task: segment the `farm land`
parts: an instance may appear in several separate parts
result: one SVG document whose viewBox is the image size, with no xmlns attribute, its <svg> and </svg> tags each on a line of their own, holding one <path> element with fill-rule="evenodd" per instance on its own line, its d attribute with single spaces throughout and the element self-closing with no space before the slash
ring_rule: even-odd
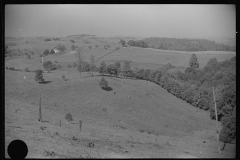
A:
<svg viewBox="0 0 240 160">
<path fill-rule="evenodd" d="M 67 67 L 79 61 L 75 58 L 78 53 L 70 48 L 74 45 L 81 49 L 84 61 L 88 61 L 93 54 L 96 60 L 95 64 L 98 68 L 103 61 L 108 65 L 119 61 L 122 67 L 125 60 L 130 62 L 130 68 L 140 68 L 156 70 L 170 63 L 174 68 L 169 70 L 169 72 L 185 71 L 188 66 L 192 53 L 196 54 L 200 69 L 205 67 L 210 59 L 215 58 L 219 63 L 237 56 L 235 52 L 223 51 L 202 51 L 194 52 L 165 50 L 127 46 L 122 48 L 117 37 L 78 36 L 59 37 L 60 40 L 45 41 L 46 37 L 18 38 L 6 38 L 5 43 L 8 47 L 8 53 L 5 57 L 5 67 L 13 67 L 19 71 L 5 69 L 5 153 L 7 157 L 7 146 L 13 139 L 21 139 L 28 145 L 29 151 L 26 158 L 231 158 L 235 157 L 235 144 L 227 143 L 220 155 L 217 150 L 216 123 L 210 116 L 210 112 L 195 107 L 170 93 L 165 89 L 153 82 L 131 78 L 116 77 L 108 75 L 101 76 L 99 72 L 94 71 L 93 76 L 88 72 L 82 72 L 80 77 L 76 67 Z M 66 46 L 64 53 L 45 55 L 45 61 L 52 61 L 57 65 L 61 65 L 61 68 L 47 72 L 41 63 L 42 58 L 40 56 L 46 49 L 50 50 L 55 48 L 58 44 Z M 37 83 L 34 78 L 36 69 L 44 70 L 43 76 L 46 83 Z M 107 91 L 98 86 L 102 76 L 106 79 L 111 90 Z M 42 112 L 42 122 L 38 121 L 39 98 L 41 98 Z M 71 114 L 73 119 L 71 123 L 64 118 L 67 113 Z M 83 122 L 80 131 L 78 125 L 79 119 Z M 24 72 L 27 67 L 30 72 Z M 125 37 L 125 41 L 131 40 Z M 63 74 L 66 80 L 62 79 Z M 116 47 L 120 48 L 114 51 Z"/>
</svg>

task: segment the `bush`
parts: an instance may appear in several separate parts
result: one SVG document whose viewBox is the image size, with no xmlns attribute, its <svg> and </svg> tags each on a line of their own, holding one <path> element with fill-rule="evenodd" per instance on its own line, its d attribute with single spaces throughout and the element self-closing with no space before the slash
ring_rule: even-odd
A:
<svg viewBox="0 0 240 160">
<path fill-rule="evenodd" d="M 39 82 L 43 82 L 44 81 L 43 76 L 43 71 L 41 70 L 36 70 L 35 73 L 35 81 Z"/>
<path fill-rule="evenodd" d="M 87 48 L 91 49 L 93 47 L 90 46 Z"/>
<path fill-rule="evenodd" d="M 50 54 L 54 54 L 55 52 L 52 48 L 49 53 Z"/>
<path fill-rule="evenodd" d="M 28 68 L 25 68 L 24 70 L 25 72 L 29 72 Z"/>
<path fill-rule="evenodd" d="M 72 115 L 69 113 L 67 113 L 65 117 L 65 118 L 69 123 L 69 121 L 73 121 Z"/>
<path fill-rule="evenodd" d="M 53 69 L 53 65 L 51 61 L 47 61 L 43 63 L 43 65 L 44 69 L 48 71 L 49 72 Z"/>
<path fill-rule="evenodd" d="M 76 68 L 78 64 L 75 62 L 73 65 L 74 68 Z"/>
<path fill-rule="evenodd" d="M 13 67 L 9 67 L 9 70 L 15 70 L 15 68 Z"/>
<path fill-rule="evenodd" d="M 56 48 L 62 53 L 66 50 L 66 47 L 64 45 L 58 44 Z"/>
<path fill-rule="evenodd" d="M 44 40 L 47 42 L 48 41 L 52 41 L 50 40 L 52 39 L 48 38 Z"/>
<path fill-rule="evenodd" d="M 57 67 L 59 69 L 61 69 L 61 65 L 59 63 Z"/>
<path fill-rule="evenodd" d="M 53 64 L 52 66 L 52 70 L 56 70 L 58 68 L 57 64 Z"/>
<path fill-rule="evenodd" d="M 101 79 L 99 84 L 101 88 L 106 89 L 108 87 L 108 83 L 103 76 L 102 79 Z"/>
<path fill-rule="evenodd" d="M 63 75 L 62 78 L 63 80 L 67 80 L 65 78 L 65 75 Z"/>
<path fill-rule="evenodd" d="M 71 43 L 75 43 L 75 41 L 74 40 L 70 40 Z"/>
<path fill-rule="evenodd" d="M 43 53 L 44 56 L 47 56 L 49 54 L 49 50 L 47 48 Z"/>
<path fill-rule="evenodd" d="M 70 65 L 69 63 L 68 68 L 72 68 L 71 63 Z"/>
</svg>

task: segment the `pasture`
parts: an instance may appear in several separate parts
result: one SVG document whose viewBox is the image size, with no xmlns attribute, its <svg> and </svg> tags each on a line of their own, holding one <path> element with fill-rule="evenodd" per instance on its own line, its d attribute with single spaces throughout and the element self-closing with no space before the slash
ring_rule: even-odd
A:
<svg viewBox="0 0 240 160">
<path fill-rule="evenodd" d="M 120 46 L 118 38 L 82 37 L 62 37 L 60 41 L 51 41 L 45 42 L 43 38 L 29 38 L 5 42 L 17 44 L 9 47 L 13 54 L 18 52 L 18 48 L 22 50 L 28 49 L 34 51 L 33 59 L 28 59 L 24 56 L 15 57 L 5 60 L 5 66 L 21 69 L 27 68 L 30 70 L 43 69 L 40 54 L 46 49 L 52 49 L 59 44 L 65 45 L 67 50 L 64 54 L 46 56 L 44 60 L 57 61 L 63 68 L 56 70 L 43 74 L 46 83 L 42 84 L 35 82 L 33 72 L 26 72 L 5 70 L 5 147 L 13 140 L 17 138 L 24 140 L 29 145 L 29 153 L 27 158 L 129 158 L 208 158 L 233 158 L 235 154 L 235 145 L 227 144 L 222 154 L 218 154 L 215 130 L 215 121 L 211 120 L 208 112 L 194 107 L 169 93 L 158 85 L 148 81 L 118 78 L 105 76 L 111 90 L 105 91 L 99 87 L 100 74 L 95 72 L 93 77 L 88 73 L 82 73 L 80 78 L 76 68 L 68 68 L 67 65 L 76 62 L 75 55 L 70 49 L 73 44 L 83 48 L 82 51 L 85 61 L 89 62 L 90 56 L 94 55 L 98 59 Z M 99 67 L 103 59 L 108 65 L 117 61 L 130 60 L 132 67 L 156 69 L 169 62 L 178 69 L 182 71 L 189 66 L 189 60 L 192 52 L 169 51 L 128 47 L 119 49 L 104 57 L 95 64 Z M 225 52 L 196 52 L 200 68 L 204 67 L 211 58 L 216 58 L 219 62 L 232 58 L 237 53 Z M 38 122 L 38 109 L 40 96 L 42 100 L 42 113 L 44 122 Z M 67 113 L 72 114 L 75 123 L 69 123 L 64 118 Z M 76 123 L 81 119 L 84 123 L 80 132 Z M 106 50 L 103 45 L 111 45 Z M 69 41 L 75 39 L 75 44 Z M 64 74 L 66 80 L 61 79 Z M 91 45 L 92 49 L 87 48 Z"/>
</svg>

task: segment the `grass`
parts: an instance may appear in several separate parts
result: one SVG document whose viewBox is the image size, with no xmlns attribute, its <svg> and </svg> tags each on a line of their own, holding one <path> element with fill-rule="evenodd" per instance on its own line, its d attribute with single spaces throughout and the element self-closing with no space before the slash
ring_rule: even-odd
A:
<svg viewBox="0 0 240 160">
<path fill-rule="evenodd" d="M 75 62 L 74 55 L 70 54 L 56 56 L 56 55 L 47 56 L 46 60 L 56 61 L 62 66 L 61 70 L 57 70 L 50 73 L 44 73 L 44 79 L 52 83 L 39 84 L 34 81 L 34 72 L 17 72 L 9 70 L 5 70 L 5 79 L 6 115 L 7 119 L 14 117 L 14 124 L 17 118 L 19 124 L 26 124 L 27 128 L 23 126 L 26 132 L 18 132 L 18 137 L 29 137 L 24 139 L 29 143 L 36 144 L 36 136 L 41 137 L 39 141 L 40 145 L 35 145 L 33 149 L 40 150 L 47 147 L 50 155 L 62 151 L 70 151 L 77 154 L 73 157 L 79 156 L 79 150 L 83 150 L 87 147 L 81 147 L 86 142 L 94 141 L 96 146 L 106 145 L 107 141 L 111 145 L 119 141 L 123 144 L 131 134 L 136 143 L 130 145 L 135 148 L 129 152 L 136 154 L 142 151 L 138 148 L 144 148 L 144 155 L 151 152 L 159 153 L 159 150 L 155 151 L 152 147 L 148 150 L 147 143 L 153 142 L 156 135 L 158 135 L 158 143 L 163 143 L 169 138 L 184 135 L 183 139 L 178 138 L 178 149 L 190 148 L 197 152 L 199 149 L 198 142 L 203 139 L 198 139 L 194 137 L 189 137 L 189 132 L 212 130 L 215 128 L 215 122 L 210 119 L 209 112 L 204 111 L 194 107 L 187 103 L 175 97 L 159 86 L 148 81 L 118 78 L 104 76 L 112 90 L 107 92 L 99 87 L 99 82 L 100 78 L 98 73 L 94 73 L 95 76 L 89 76 L 88 73 L 82 73 L 81 78 L 75 68 L 68 69 L 67 65 Z M 129 59 L 134 61 L 131 66 L 159 68 L 158 67 L 166 63 L 170 62 L 174 65 L 179 65 L 183 68 L 187 66 L 191 55 L 186 53 L 172 53 L 172 51 L 157 51 L 146 49 L 129 47 L 119 50 L 103 58 L 107 64 L 113 63 L 117 60 Z M 28 40 L 28 44 L 16 41 L 17 46 L 10 46 L 22 49 L 29 48 L 37 52 L 32 61 L 25 58 L 20 58 L 10 61 L 6 61 L 6 66 L 20 69 L 29 68 L 28 70 L 43 69 L 39 55 L 44 49 L 50 49 L 59 43 L 71 47 L 70 39 L 64 38 L 65 41 L 51 41 L 49 42 Z M 35 122 L 37 112 L 34 106 L 30 104 L 36 101 L 39 97 L 43 97 L 43 118 L 50 122 L 43 124 L 47 126 L 48 134 L 58 131 L 58 144 L 55 144 L 50 136 L 37 131 L 39 130 L 38 122 Z M 102 47 L 108 44 L 112 47 L 116 47 L 118 39 L 108 39 L 108 43 L 101 43 L 101 39 L 90 39 L 91 46 L 97 45 L 100 47 L 89 50 L 86 46 L 83 50 L 85 61 L 89 60 L 90 55 L 95 55 L 97 59 L 111 50 L 106 50 Z M 85 122 L 82 129 L 80 137 L 78 126 L 66 126 L 62 120 L 62 127 L 59 127 L 59 119 L 64 120 L 66 113 L 71 113 L 74 119 L 80 119 Z M 227 53 L 225 54 L 197 54 L 200 65 L 206 63 L 213 56 L 220 60 L 232 57 Z M 205 157 L 216 151 L 215 142 L 205 142 L 210 144 L 200 147 L 206 150 Z M 11 111 L 20 107 L 22 113 L 27 114 L 32 120 L 12 116 Z M 111 126 L 120 120 L 126 125 L 126 129 L 117 130 Z M 95 141 L 89 135 L 93 132 L 97 132 L 103 140 L 99 140 Z M 78 138 L 77 144 L 72 145 L 68 143 L 72 134 Z M 79 39 L 75 43 L 80 47 L 84 42 Z M 67 75 L 68 81 L 62 81 L 62 75 Z M 174 150 L 165 150 L 170 154 Z M 147 96 L 146 93 L 148 93 L 155 96 Z M 56 101 L 58 107 L 53 107 Z M 113 139 L 108 135 L 113 134 Z M 6 134 L 8 138 L 12 134 Z M 45 141 L 49 141 L 47 146 Z M 34 130 L 37 125 L 38 129 Z M 36 47 L 39 52 L 34 49 Z M 130 94 L 131 98 L 127 98 Z M 15 105 L 11 105 L 13 101 Z"/>
</svg>

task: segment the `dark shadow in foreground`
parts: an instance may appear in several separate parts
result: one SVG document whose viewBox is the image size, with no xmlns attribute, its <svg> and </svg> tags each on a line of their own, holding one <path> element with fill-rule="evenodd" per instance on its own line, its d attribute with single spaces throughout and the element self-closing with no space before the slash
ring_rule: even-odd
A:
<svg viewBox="0 0 240 160">
<path fill-rule="evenodd" d="M 53 81 L 41 81 L 43 82 L 39 82 L 37 83 L 44 84 L 51 83 Z"/>
<path fill-rule="evenodd" d="M 108 91 L 112 91 L 112 88 L 111 87 L 107 87 L 103 88 L 102 86 L 102 89 Z"/>
</svg>

